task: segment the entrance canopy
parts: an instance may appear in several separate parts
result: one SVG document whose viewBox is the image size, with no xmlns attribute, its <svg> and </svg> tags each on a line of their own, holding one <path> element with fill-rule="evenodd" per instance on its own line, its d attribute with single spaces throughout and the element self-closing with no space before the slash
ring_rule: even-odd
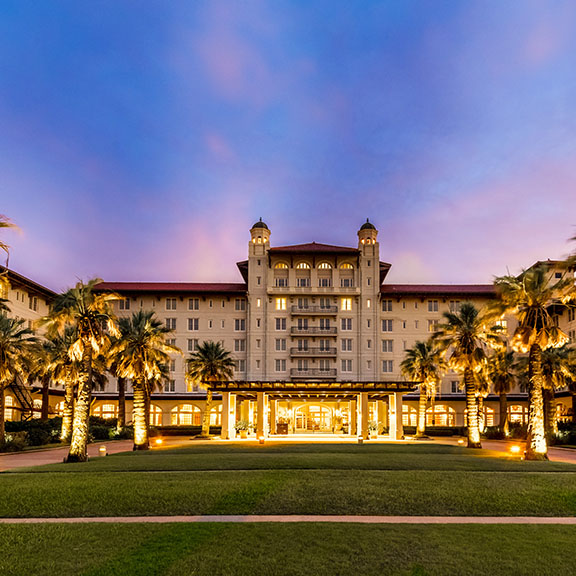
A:
<svg viewBox="0 0 576 576">
<path fill-rule="evenodd" d="M 211 388 L 215 391 L 224 393 L 229 392 L 265 392 L 269 394 L 311 393 L 318 394 L 356 394 L 364 392 L 371 393 L 408 393 L 415 390 L 419 382 L 392 382 L 388 381 L 362 382 L 336 382 L 332 381 L 322 382 L 299 381 L 295 382 L 291 381 L 220 381 L 211 383 Z"/>
</svg>

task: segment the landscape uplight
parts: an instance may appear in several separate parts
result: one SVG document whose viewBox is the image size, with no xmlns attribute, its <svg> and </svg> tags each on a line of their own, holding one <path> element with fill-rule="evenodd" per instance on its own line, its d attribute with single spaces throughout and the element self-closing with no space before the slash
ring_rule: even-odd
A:
<svg viewBox="0 0 576 576">
<path fill-rule="evenodd" d="M 513 454 L 519 454 L 521 451 L 521 447 L 517 445 L 512 445 L 510 448 L 510 452 Z"/>
<path fill-rule="evenodd" d="M 155 440 L 155 444 L 158 445 L 158 446 L 163 444 L 163 439 L 161 438 L 156 438 Z"/>
</svg>

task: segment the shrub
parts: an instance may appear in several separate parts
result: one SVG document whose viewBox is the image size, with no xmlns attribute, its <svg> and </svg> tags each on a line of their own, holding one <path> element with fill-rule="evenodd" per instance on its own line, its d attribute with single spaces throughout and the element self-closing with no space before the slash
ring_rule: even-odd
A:
<svg viewBox="0 0 576 576">
<path fill-rule="evenodd" d="M 107 426 L 97 425 L 92 425 L 90 428 L 90 436 L 96 441 L 105 440 L 109 440 L 111 436 L 111 428 Z"/>
<path fill-rule="evenodd" d="M 486 428 L 483 434 L 483 437 L 487 439 L 505 439 L 506 437 L 502 430 L 497 426 L 491 426 Z"/>
<path fill-rule="evenodd" d="M 16 452 L 24 450 L 28 445 L 28 436 L 27 432 L 23 431 L 10 433 L 5 435 L 5 441 L 2 443 L 0 443 L 0 452 Z"/>
<path fill-rule="evenodd" d="M 53 442 L 57 442 L 61 427 L 61 418 L 58 417 L 47 420 L 34 419 L 25 421 L 6 421 L 6 431 L 9 433 L 26 432 L 28 445 L 33 446 L 41 446 Z"/>
<path fill-rule="evenodd" d="M 112 439 L 133 439 L 134 434 L 133 429 L 130 425 L 129 427 L 124 427 L 120 432 L 115 429 L 111 430 L 110 437 Z"/>
<path fill-rule="evenodd" d="M 526 439 L 527 435 L 527 425 L 518 423 L 510 423 L 509 428 L 509 439 L 517 439 L 522 440 Z"/>
</svg>

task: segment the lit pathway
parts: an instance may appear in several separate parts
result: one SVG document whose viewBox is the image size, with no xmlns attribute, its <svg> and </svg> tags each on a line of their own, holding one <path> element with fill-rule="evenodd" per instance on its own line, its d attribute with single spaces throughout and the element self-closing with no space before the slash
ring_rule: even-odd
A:
<svg viewBox="0 0 576 576">
<path fill-rule="evenodd" d="M 286 515 L 207 515 L 205 516 L 145 516 L 123 517 L 89 517 L 67 518 L 0 518 L 0 524 L 73 523 L 350 523 L 373 524 L 547 524 L 576 525 L 576 517 L 468 517 L 446 516 L 350 516 Z"/>
</svg>

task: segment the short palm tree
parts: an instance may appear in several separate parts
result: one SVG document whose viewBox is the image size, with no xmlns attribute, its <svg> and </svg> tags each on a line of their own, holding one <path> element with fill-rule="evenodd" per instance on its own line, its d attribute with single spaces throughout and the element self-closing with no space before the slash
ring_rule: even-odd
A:
<svg viewBox="0 0 576 576">
<path fill-rule="evenodd" d="M 4 444 L 5 438 L 5 389 L 10 385 L 18 381 L 25 381 L 32 369 L 35 353 L 37 349 L 37 340 L 32 330 L 26 326 L 26 320 L 10 318 L 4 313 L 0 313 L 0 444 Z"/>
<path fill-rule="evenodd" d="M 481 448 L 480 429 L 479 425 L 477 395 L 478 389 L 477 383 L 486 367 L 487 357 L 487 345 L 494 347 L 502 346 L 500 331 L 497 327 L 488 328 L 486 319 L 471 302 L 462 303 L 459 313 L 449 312 L 444 313 L 445 322 L 439 326 L 433 338 L 444 352 L 449 368 L 463 374 L 466 398 L 468 440 L 468 448 Z"/>
<path fill-rule="evenodd" d="M 54 300 L 51 312 L 43 321 L 47 328 L 48 336 L 63 334 L 67 327 L 72 329 L 73 333 L 68 353 L 70 359 L 80 362 L 77 394 L 73 422 L 70 450 L 66 462 L 87 461 L 88 430 L 95 366 L 98 355 L 103 354 L 109 345 L 110 337 L 117 334 L 116 322 L 109 305 L 112 300 L 118 299 L 117 294 L 96 292 L 95 287 L 102 280 L 94 279 L 86 283 L 80 282 L 73 288 L 60 295 Z"/>
<path fill-rule="evenodd" d="M 512 349 L 521 353 L 528 353 L 529 399 L 529 417 L 525 458 L 529 460 L 548 460 L 546 439 L 543 397 L 544 376 L 542 366 L 542 351 L 551 348 L 558 348 L 567 343 L 569 338 L 556 324 L 553 311 L 563 306 L 563 302 L 569 303 L 574 291 L 573 279 L 563 277 L 557 281 L 553 278 L 549 267 L 542 263 L 524 271 L 519 277 L 505 276 L 494 279 L 499 298 L 493 306 L 497 313 L 507 312 L 515 315 L 518 323 L 511 342 Z"/>
<path fill-rule="evenodd" d="M 201 384 L 206 390 L 206 406 L 203 416 L 201 437 L 209 437 L 210 419 L 210 412 L 212 401 L 212 389 L 211 384 L 214 382 L 232 379 L 235 363 L 231 356 L 229 351 L 225 350 L 220 342 L 206 341 L 199 345 L 197 351 L 191 354 L 187 362 L 187 367 L 186 378 L 188 382 Z"/>
<path fill-rule="evenodd" d="M 417 341 L 414 346 L 406 351 L 404 360 L 401 362 L 400 367 L 403 374 L 414 381 L 419 382 L 419 401 L 418 416 L 416 436 L 420 438 L 425 437 L 426 417 L 426 407 L 428 399 L 434 399 L 437 391 L 438 385 L 445 367 L 445 363 L 442 356 L 442 352 L 435 346 L 433 341 L 430 340 L 425 342 Z"/>
<path fill-rule="evenodd" d="M 120 318 L 118 322 L 120 337 L 115 341 L 110 350 L 110 358 L 117 375 L 122 378 L 129 378 L 132 382 L 134 391 L 133 412 L 134 436 L 134 450 L 147 450 L 149 446 L 149 403 L 151 388 L 154 384 L 166 376 L 165 366 L 170 362 L 170 353 L 180 353 L 179 349 L 166 343 L 166 335 L 172 332 L 163 322 L 158 319 L 152 311 L 139 311 L 127 318 Z"/>
<path fill-rule="evenodd" d="M 501 432 L 507 437 L 509 433 L 509 425 L 507 396 L 514 387 L 517 381 L 517 377 L 515 367 L 515 356 L 514 352 L 506 349 L 502 349 L 489 357 L 486 375 L 491 384 L 495 393 L 499 395 L 500 409 L 499 427 Z"/>
</svg>

